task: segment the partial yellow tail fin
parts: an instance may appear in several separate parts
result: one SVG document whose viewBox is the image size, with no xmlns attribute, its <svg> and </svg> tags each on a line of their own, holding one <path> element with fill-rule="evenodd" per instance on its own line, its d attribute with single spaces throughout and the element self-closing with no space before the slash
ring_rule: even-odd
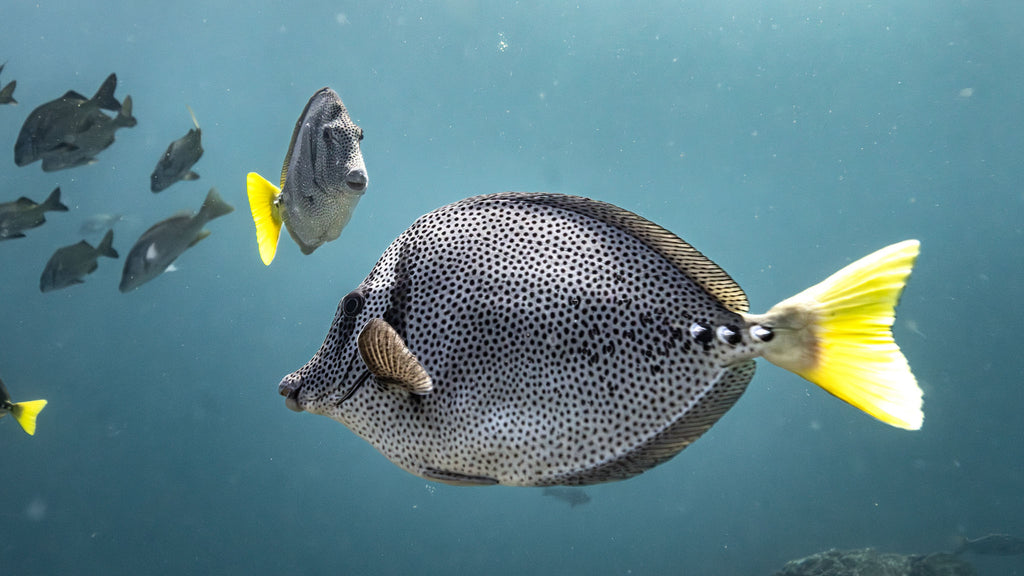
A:
<svg viewBox="0 0 1024 576">
<path fill-rule="evenodd" d="M 257 239 L 261 258 L 264 264 L 269 266 L 274 259 L 282 225 L 282 220 L 279 210 L 274 202 L 280 192 L 279 188 L 255 172 L 250 172 L 247 176 L 247 190 L 249 202 L 257 233 Z"/>
<path fill-rule="evenodd" d="M 23 402 L 13 404 L 11 412 L 16 420 L 29 435 L 34 435 L 36 428 L 36 420 L 39 413 L 47 404 L 47 400 L 35 400 Z"/>
<path fill-rule="evenodd" d="M 749 316 L 748 320 L 771 328 L 775 337 L 765 345 L 764 358 L 796 373 L 841 399 L 888 424 L 907 429 L 919 429 L 923 423 L 922 392 L 891 332 L 895 317 L 895 307 L 919 251 L 919 241 L 909 240 L 886 247 L 847 266 L 820 283 L 778 304 L 762 316 Z"/>
</svg>

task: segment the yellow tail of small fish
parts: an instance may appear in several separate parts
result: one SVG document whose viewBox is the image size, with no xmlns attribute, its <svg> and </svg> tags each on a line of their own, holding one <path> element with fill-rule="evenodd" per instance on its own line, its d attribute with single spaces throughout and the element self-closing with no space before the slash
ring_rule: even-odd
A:
<svg viewBox="0 0 1024 576">
<path fill-rule="evenodd" d="M 250 172 L 247 176 L 247 191 L 249 202 L 257 233 L 257 238 L 260 255 L 264 264 L 269 266 L 274 259 L 282 226 L 282 220 L 279 210 L 274 202 L 280 192 L 279 188 L 255 172 Z"/>
<path fill-rule="evenodd" d="M 907 429 L 919 429 L 923 423 L 922 392 L 891 332 L 895 317 L 895 307 L 919 251 L 919 241 L 909 240 L 888 246 L 849 265 L 820 283 L 776 305 L 767 314 L 747 319 L 771 328 L 775 336 L 765 347 L 764 357 L 776 365 L 792 371 L 863 411 L 888 424 Z"/>
<path fill-rule="evenodd" d="M 47 404 L 47 400 L 35 400 L 23 402 L 13 404 L 11 412 L 16 420 L 29 435 L 34 435 L 36 428 L 36 420 L 39 413 Z"/>
</svg>

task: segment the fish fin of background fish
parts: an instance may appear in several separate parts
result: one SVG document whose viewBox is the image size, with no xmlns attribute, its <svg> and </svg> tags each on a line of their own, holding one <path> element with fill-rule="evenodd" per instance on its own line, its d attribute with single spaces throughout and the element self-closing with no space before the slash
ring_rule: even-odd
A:
<svg viewBox="0 0 1024 576">
<path fill-rule="evenodd" d="M 211 235 L 211 231 L 204 229 L 199 232 L 193 240 L 189 243 L 188 247 L 190 248 L 194 246 L 204 239 Z"/>
<path fill-rule="evenodd" d="M 906 359 L 895 342 L 891 330 L 895 317 L 895 308 L 919 251 L 918 240 L 908 240 L 884 248 L 850 264 L 820 283 L 776 305 L 765 315 L 748 319 L 773 329 L 773 339 L 765 344 L 764 355 L 766 359 L 803 377 L 841 399 L 884 422 L 897 427 L 916 430 L 923 424 L 922 393 Z"/>
<path fill-rule="evenodd" d="M 67 211 L 70 209 L 61 202 L 61 191 L 60 187 L 56 187 L 51 193 L 44 202 L 44 211 Z"/>
<path fill-rule="evenodd" d="M 429 393 L 433 388 L 430 376 L 406 345 L 404 341 L 391 325 L 381 318 L 373 318 L 363 327 L 358 338 L 358 347 L 365 365 L 379 382 L 398 386 L 413 394 L 422 395 Z"/>
<path fill-rule="evenodd" d="M 234 207 L 224 201 L 215 187 L 211 187 L 199 211 L 198 218 L 202 218 L 204 222 L 212 220 L 230 213 L 234 211 Z"/>
<path fill-rule="evenodd" d="M 117 127 L 132 127 L 137 125 L 137 119 L 132 114 L 133 105 L 131 96 L 127 95 L 121 105 L 114 122 Z"/>
<path fill-rule="evenodd" d="M 28 435 L 34 435 L 36 428 L 36 420 L 39 413 L 47 404 L 47 400 L 33 400 L 14 404 L 11 413 Z"/>
<path fill-rule="evenodd" d="M 109 229 L 97 247 L 96 250 L 99 255 L 106 256 L 112 258 L 119 258 L 119 255 L 116 250 L 112 247 L 113 235 L 113 230 Z"/>
<path fill-rule="evenodd" d="M 197 180 L 201 177 L 195 171 L 190 171 L 182 176 L 182 180 L 191 181 Z"/>
<path fill-rule="evenodd" d="M 280 189 L 255 172 L 250 172 L 247 176 L 247 192 L 250 206 L 257 233 L 257 239 L 260 255 L 264 264 L 269 267 L 275 256 L 282 226 L 282 220 L 279 210 L 275 204 L 276 199 L 280 193 Z"/>
<path fill-rule="evenodd" d="M 200 126 L 193 111 L 190 106 L 186 106 L 190 114 L 194 124 L 196 130 L 200 130 Z"/>
<path fill-rule="evenodd" d="M 121 108 L 121 103 L 117 101 L 114 95 L 116 88 L 117 81 L 116 74 L 112 73 L 107 77 L 92 99 L 98 104 L 100 108 L 116 112 L 120 112 Z"/>
<path fill-rule="evenodd" d="M 19 103 L 13 98 L 13 93 L 16 87 L 16 81 L 12 81 L 5 86 L 0 90 L 0 101 L 6 100 L 9 104 L 15 104 Z"/>
<path fill-rule="evenodd" d="M 16 233 L 0 234 L 0 240 L 12 239 L 19 238 L 23 238 L 27 236 L 24 233 L 18 232 Z"/>
<path fill-rule="evenodd" d="M 62 99 L 86 101 L 90 99 L 83 95 L 73 90 L 68 90 L 63 96 L 62 94 Z"/>
</svg>

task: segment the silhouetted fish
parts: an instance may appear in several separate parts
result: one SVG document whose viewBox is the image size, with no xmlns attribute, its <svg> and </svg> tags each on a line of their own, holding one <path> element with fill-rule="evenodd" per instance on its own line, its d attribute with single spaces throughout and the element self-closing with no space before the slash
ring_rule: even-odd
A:
<svg viewBox="0 0 1024 576">
<path fill-rule="evenodd" d="M 83 278 L 97 269 L 99 255 L 117 259 L 119 255 L 112 246 L 113 236 L 113 230 L 108 230 L 98 246 L 94 247 L 84 240 L 76 244 L 63 247 L 56 250 L 49 260 L 40 278 L 40 289 L 43 293 L 63 288 L 84 282 Z"/>
<path fill-rule="evenodd" d="M 119 288 L 120 292 L 128 292 L 155 278 L 164 272 L 183 252 L 211 234 L 203 228 L 209 221 L 232 212 L 235 208 L 223 201 L 216 189 L 211 188 L 198 213 L 187 212 L 175 215 L 152 226 L 143 234 L 131 249 L 126 259 Z"/>
<path fill-rule="evenodd" d="M 117 80 L 115 74 L 110 74 L 92 98 L 87 98 L 74 91 L 69 91 L 59 98 L 39 106 L 28 115 L 19 133 L 15 146 L 15 163 L 19 166 L 24 166 L 42 158 L 47 154 L 72 150 L 77 147 L 67 141 L 76 135 L 85 131 L 95 124 L 111 118 L 100 110 L 103 109 L 120 112 L 122 106 L 114 96 Z"/>
<path fill-rule="evenodd" d="M 1003 534 L 991 534 L 975 539 L 964 539 L 953 554 L 971 553 L 979 555 L 988 555 L 1001 556 L 1020 555 L 1024 554 L 1024 538 Z"/>
<path fill-rule="evenodd" d="M 543 495 L 550 496 L 567 503 L 572 507 L 588 503 L 592 499 L 583 488 L 574 487 L 554 486 L 556 487 L 545 487 L 543 490 Z"/>
<path fill-rule="evenodd" d="M 37 227 L 45 223 L 45 212 L 52 211 L 68 211 L 68 207 L 60 202 L 61 190 L 57 186 L 43 203 L 39 204 L 26 197 L 22 197 L 15 201 L 0 204 L 0 240 L 25 237 L 24 230 Z"/>
<path fill-rule="evenodd" d="M 96 155 L 110 146 L 115 141 L 115 133 L 118 129 L 135 126 L 138 122 L 132 114 L 132 100 L 130 96 L 126 96 L 118 114 L 112 118 L 98 111 L 92 118 L 90 122 L 79 127 L 77 132 L 69 132 L 64 135 L 62 145 L 42 155 L 42 170 L 48 172 L 72 168 L 97 162 Z"/>
<path fill-rule="evenodd" d="M 199 175 L 190 169 L 200 158 L 204 152 L 201 143 L 201 129 L 190 107 L 189 109 L 195 128 L 189 130 L 186 135 L 172 142 L 162 156 L 151 175 L 151 191 L 155 193 L 163 190 L 175 183 L 182 180 L 190 181 L 199 179 Z"/>
</svg>

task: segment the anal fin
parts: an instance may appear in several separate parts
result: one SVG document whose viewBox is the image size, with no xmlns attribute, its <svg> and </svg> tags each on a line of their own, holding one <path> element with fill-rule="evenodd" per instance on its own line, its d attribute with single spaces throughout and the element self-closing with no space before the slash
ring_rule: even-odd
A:
<svg viewBox="0 0 1024 576">
<path fill-rule="evenodd" d="M 427 468 L 422 471 L 422 476 L 427 479 L 457 486 L 486 486 L 499 484 L 497 480 L 493 478 L 482 476 L 467 475 L 455 472 Z"/>
</svg>

